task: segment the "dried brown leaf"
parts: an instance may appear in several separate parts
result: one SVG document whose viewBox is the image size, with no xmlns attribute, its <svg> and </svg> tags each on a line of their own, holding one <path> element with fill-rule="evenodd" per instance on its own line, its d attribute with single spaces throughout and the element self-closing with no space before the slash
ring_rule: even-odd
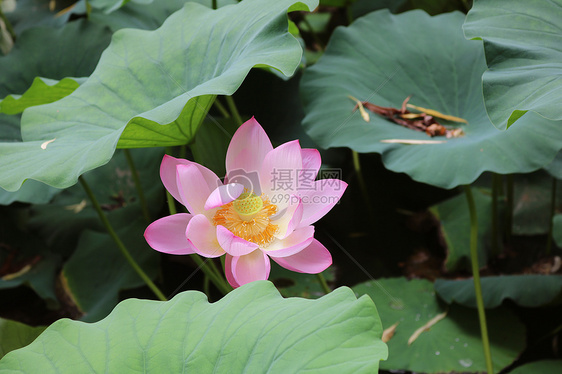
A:
<svg viewBox="0 0 562 374">
<path fill-rule="evenodd" d="M 427 331 L 434 325 L 438 322 L 446 317 L 447 313 L 447 311 L 437 315 L 426 323 L 426 324 L 419 328 L 412 334 L 408 340 L 408 345 L 411 345 L 423 332 Z"/>
<path fill-rule="evenodd" d="M 446 143 L 446 141 L 442 140 L 429 140 L 409 139 L 386 139 L 380 141 L 383 143 L 400 144 L 413 145 L 434 144 L 439 144 Z"/>
<path fill-rule="evenodd" d="M 399 322 L 397 322 L 391 326 L 383 331 L 382 337 L 381 340 L 385 343 L 387 343 L 394 335 L 396 328 L 399 324 Z"/>
<path fill-rule="evenodd" d="M 423 113 L 439 118 L 455 122 L 469 123 L 464 119 L 462 118 L 449 115 L 443 114 L 435 110 L 425 108 L 416 106 L 411 104 L 407 104 L 407 107 L 415 109 Z"/>
</svg>

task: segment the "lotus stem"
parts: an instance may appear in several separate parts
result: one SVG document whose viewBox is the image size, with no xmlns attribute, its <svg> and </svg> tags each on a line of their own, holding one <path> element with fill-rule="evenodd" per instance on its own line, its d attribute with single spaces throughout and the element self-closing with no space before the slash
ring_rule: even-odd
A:
<svg viewBox="0 0 562 374">
<path fill-rule="evenodd" d="M 83 177 L 80 175 L 79 180 L 90 200 L 99 217 L 107 231 L 129 264 L 137 273 L 146 284 L 160 300 L 167 301 L 167 299 L 164 295 L 137 263 L 124 244 L 120 239 L 110 223 L 93 193 L 89 186 Z"/>
<path fill-rule="evenodd" d="M 204 276 L 203 285 L 203 292 L 207 295 L 211 294 L 210 293 L 209 286 L 209 280 L 210 280 L 208 276 L 206 275 Z"/>
<path fill-rule="evenodd" d="M 322 273 L 317 273 L 319 274 L 316 274 L 322 288 L 325 294 L 329 294 L 332 290 L 331 289 L 328 285 L 326 280 Z"/>
<path fill-rule="evenodd" d="M 492 240 L 492 252 L 494 255 L 498 255 L 500 251 L 498 243 L 499 224 L 498 209 L 498 198 L 500 193 L 501 185 L 501 176 L 495 173 L 492 176 Z"/>
<path fill-rule="evenodd" d="M 150 215 L 147 202 L 144 193 L 140 180 L 134 161 L 128 149 L 125 149 L 124 151 L 133 179 L 137 192 L 139 198 L 142 211 L 144 218 L 149 224 L 151 221 Z"/>
<path fill-rule="evenodd" d="M 354 20 L 352 10 L 352 6 L 349 2 L 346 6 L 346 18 L 349 26 L 350 25 L 352 24 Z"/>
<path fill-rule="evenodd" d="M 226 118 L 230 118 L 231 116 L 230 114 L 222 104 L 219 100 L 218 97 L 216 97 L 214 103 L 213 103 L 225 119 Z"/>
<path fill-rule="evenodd" d="M 215 9 L 213 10 L 217 9 L 217 0 L 212 0 L 212 9 Z"/>
<path fill-rule="evenodd" d="M 479 272 L 478 255 L 478 225 L 476 209 L 473 196 L 472 191 L 470 186 L 464 186 L 466 196 L 470 215 L 470 248 L 472 269 L 478 313 L 481 332 L 481 336 L 487 370 L 488 374 L 493 374 L 492 358 L 490 348 L 486 319 Z"/>
<path fill-rule="evenodd" d="M 506 180 L 507 187 L 506 188 L 507 201 L 506 220 L 506 229 L 507 241 L 511 241 L 512 232 L 513 218 L 513 210 L 514 194 L 514 190 L 513 175 L 507 175 Z"/>
<path fill-rule="evenodd" d="M 551 196 L 551 201 L 549 227 L 547 242 L 546 251 L 546 255 L 550 255 L 552 246 L 553 224 L 553 220 L 555 213 L 556 201 L 557 179 L 553 177 L 552 179 Z"/>
<path fill-rule="evenodd" d="M 232 288 L 226 281 L 222 276 L 218 276 L 208 265 L 208 260 L 204 260 L 196 254 L 191 255 L 191 257 L 195 262 L 198 266 L 204 273 L 215 285 L 224 295 L 228 294 L 232 289 Z"/>
<path fill-rule="evenodd" d="M 233 99 L 232 96 L 225 96 L 226 101 L 230 111 L 236 122 L 238 126 L 241 126 L 242 124 L 243 123 L 237 108 Z"/>
<path fill-rule="evenodd" d="M 206 263 L 208 264 L 210 269 L 219 277 L 222 279 L 222 274 L 218 269 L 215 264 L 214 261 L 211 260 Z"/>
<path fill-rule="evenodd" d="M 169 211 L 171 215 L 173 215 L 177 213 L 177 212 L 174 199 L 172 195 L 167 191 L 166 192 L 167 202 Z"/>
</svg>

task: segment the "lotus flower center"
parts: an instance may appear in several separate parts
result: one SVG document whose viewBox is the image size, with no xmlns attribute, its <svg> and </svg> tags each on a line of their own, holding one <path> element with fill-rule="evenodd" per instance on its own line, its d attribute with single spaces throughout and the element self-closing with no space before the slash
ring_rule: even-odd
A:
<svg viewBox="0 0 562 374">
<path fill-rule="evenodd" d="M 233 203 L 233 209 L 237 212 L 241 219 L 245 221 L 249 221 L 253 219 L 260 211 L 263 207 L 263 200 L 258 196 L 252 193 L 242 193 Z"/>
<path fill-rule="evenodd" d="M 278 230 L 278 226 L 271 223 L 270 217 L 277 212 L 277 206 L 270 203 L 266 196 L 258 196 L 252 193 L 244 192 L 237 199 L 218 208 L 212 220 L 214 225 L 220 225 L 226 228 L 235 235 L 250 242 L 258 244 L 262 248 L 266 247 L 275 239 L 274 235 Z"/>
</svg>

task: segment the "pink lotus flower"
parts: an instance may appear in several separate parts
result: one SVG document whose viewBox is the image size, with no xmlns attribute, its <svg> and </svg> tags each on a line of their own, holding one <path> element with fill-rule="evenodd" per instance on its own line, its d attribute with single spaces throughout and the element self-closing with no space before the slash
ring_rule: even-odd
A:
<svg viewBox="0 0 562 374">
<path fill-rule="evenodd" d="M 210 170 L 196 163 L 166 155 L 161 163 L 160 174 L 163 184 L 173 197 L 186 207 L 190 213 L 180 213 L 162 218 L 149 225 L 145 232 L 145 238 L 152 248 L 161 252 L 180 255 L 196 253 L 207 258 L 219 257 L 225 253 L 225 273 L 228 281 L 234 288 L 256 280 L 266 280 L 270 272 L 270 259 L 292 271 L 315 274 L 323 271 L 333 262 L 329 251 L 313 237 L 314 231 L 312 224 L 322 217 L 337 203 L 347 186 L 346 182 L 336 179 L 315 180 L 321 164 L 320 153 L 314 149 L 301 149 L 298 140 L 285 143 L 274 149 L 266 133 L 253 117 L 242 125 L 233 136 L 226 155 L 226 165 L 227 175 L 224 183 Z"/>
</svg>

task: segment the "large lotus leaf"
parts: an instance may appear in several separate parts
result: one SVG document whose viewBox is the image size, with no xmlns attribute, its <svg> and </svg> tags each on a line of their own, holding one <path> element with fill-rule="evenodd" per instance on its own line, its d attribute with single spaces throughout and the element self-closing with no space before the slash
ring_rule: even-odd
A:
<svg viewBox="0 0 562 374">
<path fill-rule="evenodd" d="M 117 146 L 127 148 L 184 144 L 190 141 L 217 94 L 230 95 L 237 89 L 250 69 L 256 65 L 273 67 L 290 76 L 298 66 L 302 52 L 300 45 L 287 31 L 286 12 L 295 0 L 274 1 L 248 0 L 235 5 L 227 6 L 214 11 L 195 3 L 189 3 L 181 10 L 171 15 L 160 28 L 154 31 L 124 29 L 115 33 L 111 45 L 105 52 L 92 76 L 71 95 L 55 103 L 27 109 L 22 116 L 22 143 L 4 145 L 0 150 L 0 156 L 6 160 L 0 167 L 0 185 L 8 190 L 16 190 L 26 178 L 32 178 L 57 187 L 67 187 L 75 183 L 78 175 L 108 162 Z M 55 139 L 45 150 L 40 147 L 44 142 Z M 312 9 L 318 2 L 309 0 L 307 6 Z"/>
<path fill-rule="evenodd" d="M 508 128 L 527 111 L 534 111 L 547 118 L 555 120 L 562 120 L 562 110 L 560 104 L 562 97 L 562 28 L 560 22 L 560 13 L 562 9 L 562 1 L 558 0 L 529 2 L 524 0 L 481 0 L 475 2 L 466 19 L 464 31 L 467 38 L 481 38 L 484 42 L 486 58 L 489 69 L 483 76 L 483 88 L 487 111 L 493 123 L 499 128 Z M 535 127 L 540 124 L 527 124 Z"/>
<path fill-rule="evenodd" d="M 282 298 L 270 282 L 260 280 L 238 288 L 216 303 L 209 304 L 204 294 L 194 291 L 183 292 L 168 302 L 161 302 L 130 299 L 120 303 L 108 317 L 94 324 L 65 320 L 55 322 L 29 346 L 6 355 L 0 362 L 0 371 L 7 373 L 19 371 L 48 373 L 105 372 L 119 373 L 132 372 L 263 373 L 286 373 L 309 372 L 336 373 L 348 372 L 359 373 L 377 373 L 379 361 L 387 356 L 386 346 L 380 339 L 382 331 L 375 304 L 366 296 L 357 300 L 349 288 L 340 288 L 320 299 Z"/>
<path fill-rule="evenodd" d="M 509 276 L 506 275 L 502 276 L 494 276 L 482 277 L 481 281 L 484 304 L 486 308 L 494 308 L 500 305 L 506 299 L 510 299 L 517 304 L 524 307 L 536 307 L 551 303 L 558 297 L 562 295 L 562 276 L 552 275 L 515 275 Z M 439 296 L 449 304 L 455 302 L 465 306 L 476 307 L 476 302 L 474 290 L 474 284 L 472 279 L 460 280 L 450 280 L 438 279 L 435 284 L 435 289 Z"/>
<path fill-rule="evenodd" d="M 357 295 L 368 294 L 377 306 L 384 329 L 389 329 L 393 324 L 398 323 L 393 335 L 388 342 L 389 360 L 381 362 L 381 368 L 387 370 L 404 370 L 423 373 L 480 373 L 486 371 L 478 319 L 476 310 L 457 306 L 443 307 L 436 297 L 432 282 L 425 280 L 407 280 L 403 278 L 388 278 L 364 283 L 353 287 Z M 514 361 L 525 346 L 525 328 L 508 309 L 499 308 L 492 311 L 486 311 L 494 369 L 496 373 Z M 415 331 L 424 326 L 438 315 L 447 312 L 444 318 L 438 321 L 420 334 L 412 343 L 408 344 L 409 339 Z"/>
<path fill-rule="evenodd" d="M 389 170 L 406 173 L 415 180 L 445 188 L 471 183 L 485 170 L 501 173 L 528 172 L 547 165 L 562 146 L 562 133 L 558 122 L 549 121 L 533 113 L 528 113 L 508 132 L 501 132 L 493 126 L 485 111 L 481 87 L 481 76 L 486 68 L 481 42 L 465 40 L 461 27 L 464 17 L 462 13 L 450 13 L 431 17 L 421 11 L 413 11 L 394 16 L 385 9 L 360 18 L 350 26 L 335 31 L 323 57 L 313 66 L 305 70 L 301 85 L 306 115 L 302 123 L 311 137 L 323 148 L 347 146 L 358 152 L 376 152 L 381 154 L 383 162 Z M 371 112 L 371 122 L 365 122 L 358 111 L 353 112 L 355 102 L 349 99 L 348 95 L 382 106 L 400 107 L 406 97 L 412 95 L 410 103 L 466 119 L 469 124 L 463 126 L 466 136 L 447 140 L 442 137 L 430 138 L 425 134 L 395 124 Z M 395 139 L 440 140 L 445 143 L 408 145 L 380 142 Z"/>
<path fill-rule="evenodd" d="M 81 234 L 76 251 L 64 265 L 61 276 L 66 292 L 83 314 L 82 320 L 90 322 L 97 321 L 107 316 L 119 301 L 118 295 L 121 290 L 134 288 L 142 286 L 144 282 L 127 261 L 110 236 L 105 233 L 98 233 L 87 230 Z M 138 219 L 127 227 L 117 231 L 118 235 L 129 250 L 142 269 L 152 278 L 157 275 L 159 263 L 159 254 L 148 246 L 142 234 L 147 225 L 143 219 Z"/>
<path fill-rule="evenodd" d="M 525 364 L 516 368 L 509 373 L 513 374 L 525 374 L 548 373 L 558 373 L 562 372 L 562 360 L 543 360 Z"/>
<path fill-rule="evenodd" d="M 470 270 L 470 214 L 465 194 L 461 194 L 430 208 L 430 212 L 440 221 L 440 233 L 445 242 L 447 253 L 447 257 L 445 263 L 446 270 L 450 272 L 462 270 Z M 478 260 L 480 264 L 486 264 L 487 260 L 488 234 L 491 223 L 491 198 L 490 193 L 486 194 L 474 188 L 473 194 L 475 203 L 478 222 Z"/>
<path fill-rule="evenodd" d="M 25 346 L 30 343 L 45 330 L 45 327 L 33 327 L 14 321 L 0 318 L 0 358 L 1 358 L 11 351 Z"/>
</svg>

